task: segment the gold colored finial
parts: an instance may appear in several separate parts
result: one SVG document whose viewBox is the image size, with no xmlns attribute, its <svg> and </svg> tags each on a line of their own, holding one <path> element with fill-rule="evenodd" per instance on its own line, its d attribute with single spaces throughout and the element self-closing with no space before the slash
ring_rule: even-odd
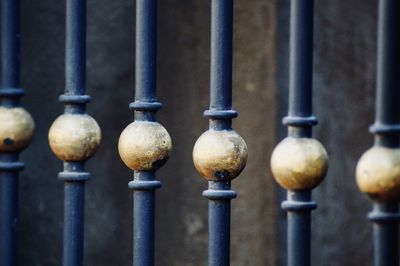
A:
<svg viewBox="0 0 400 266">
<path fill-rule="evenodd" d="M 317 186 L 324 178 L 327 172 L 328 166 L 328 154 L 320 142 L 314 139 L 308 138 L 299 138 L 287 137 L 276 146 L 271 158 L 271 170 L 276 181 L 283 187 L 288 190 L 300 190 L 311 189 Z"/>
<path fill-rule="evenodd" d="M 193 158 L 194 164 L 197 170 L 203 177 L 209 181 L 230 181 L 239 175 L 246 165 L 248 155 L 247 146 L 244 140 L 238 133 L 233 130 L 223 130 L 219 131 L 211 129 L 202 134 L 194 145 L 193 154 Z"/>
<path fill-rule="evenodd" d="M 142 121 L 135 121 L 126 127 L 120 136 L 118 146 L 120 156 L 124 163 L 131 169 L 137 171 L 150 171 L 155 170 L 162 166 L 168 159 L 172 148 L 172 141 L 166 129 L 160 124 L 156 122 Z"/>
<path fill-rule="evenodd" d="M 356 179 L 359 189 L 363 192 L 368 194 L 371 198 L 386 201 L 398 201 L 400 198 L 400 148 L 391 148 L 375 146 L 365 152 L 359 160 L 356 170 Z"/>
<path fill-rule="evenodd" d="M 15 152 L 20 151 L 27 147 L 31 141 L 33 136 L 34 127 L 34 122 L 31 116 L 24 108 L 18 107 L 12 108 L 0 107 L 0 152 Z"/>
<path fill-rule="evenodd" d="M 66 161 L 83 161 L 88 159 L 94 155 L 100 144 L 101 138 L 101 131 L 96 121 L 90 116 L 86 114 L 63 114 L 54 121 L 51 127 L 48 135 L 50 146 L 55 155 L 61 160 Z"/>
</svg>

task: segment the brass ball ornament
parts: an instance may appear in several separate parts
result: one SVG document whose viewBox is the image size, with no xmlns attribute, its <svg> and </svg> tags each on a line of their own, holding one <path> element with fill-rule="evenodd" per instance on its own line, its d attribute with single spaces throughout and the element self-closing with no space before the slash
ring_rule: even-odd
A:
<svg viewBox="0 0 400 266">
<path fill-rule="evenodd" d="M 365 152 L 361 157 L 356 168 L 356 181 L 358 186 L 361 191 L 369 195 L 373 199 L 384 201 L 396 201 L 400 200 L 400 148 L 393 148 L 374 146 Z"/>
<path fill-rule="evenodd" d="M 142 121 L 134 121 L 124 129 L 120 136 L 118 146 L 119 153 L 122 160 L 130 169 L 137 171 L 153 171 L 165 164 L 169 157 L 172 147 L 172 142 L 170 136 L 165 128 L 160 124 L 156 122 Z"/>
<path fill-rule="evenodd" d="M 278 144 L 274 150 L 271 157 L 271 170 L 276 181 L 284 188 L 288 190 L 299 190 L 312 189 L 321 183 L 326 175 L 328 168 L 328 155 L 325 149 L 319 141 L 311 138 L 301 138 L 287 137 Z"/>
<path fill-rule="evenodd" d="M 31 116 L 24 108 L 18 107 L 8 108 L 4 107 L 0 107 L 0 152 L 17 152 L 22 150 L 28 146 L 32 140 L 34 128 L 35 128 L 34 122 Z"/>
<path fill-rule="evenodd" d="M 57 158 L 64 161 L 83 161 L 88 159 L 94 155 L 98 148 L 101 141 L 101 131 L 96 121 L 90 116 L 86 114 L 63 114 L 54 121 L 49 131 L 48 137 L 50 146 Z"/>
<path fill-rule="evenodd" d="M 244 168 L 246 164 L 248 156 L 248 151 L 246 143 L 240 135 L 235 130 L 214 130 L 210 129 L 202 134 L 198 139 L 193 148 L 193 162 L 198 172 L 208 181 L 230 181 L 239 175 Z"/>
</svg>

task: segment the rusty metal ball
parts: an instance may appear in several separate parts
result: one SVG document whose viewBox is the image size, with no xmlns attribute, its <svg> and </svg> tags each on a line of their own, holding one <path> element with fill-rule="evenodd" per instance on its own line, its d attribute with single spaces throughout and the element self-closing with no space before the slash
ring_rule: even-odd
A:
<svg viewBox="0 0 400 266">
<path fill-rule="evenodd" d="M 375 146 L 366 151 L 359 160 L 356 170 L 356 179 L 359 189 L 363 192 L 368 194 L 371 198 L 384 201 L 396 201 L 400 200 L 400 148 L 391 148 Z"/>
<path fill-rule="evenodd" d="M 283 187 L 288 190 L 298 190 L 311 189 L 317 186 L 324 178 L 327 172 L 328 166 L 328 154 L 320 142 L 314 139 L 308 138 L 297 138 L 289 137 L 286 138 L 278 144 L 272 154 L 271 161 L 271 170 L 276 181 Z"/>
<path fill-rule="evenodd" d="M 194 146 L 193 153 L 193 158 L 194 164 L 197 170 L 203 177 L 209 181 L 230 181 L 239 175 L 246 165 L 248 154 L 247 145 L 241 136 L 233 130 L 208 130 L 200 136 Z"/>
<path fill-rule="evenodd" d="M 34 122 L 30 114 L 24 109 L 20 107 L 10 108 L 0 107 L 0 152 L 15 152 L 20 151 L 27 147 L 31 141 L 33 136 L 34 127 Z"/>
<path fill-rule="evenodd" d="M 101 131 L 96 121 L 90 116 L 86 114 L 63 114 L 54 121 L 49 131 L 48 137 L 50 146 L 55 155 L 61 160 L 66 161 L 83 161 L 88 159 L 94 155 L 100 144 L 101 138 Z"/>
<path fill-rule="evenodd" d="M 135 121 L 126 127 L 121 134 L 119 139 L 118 148 L 120 156 L 124 163 L 131 169 L 137 171 L 150 171 L 155 170 L 162 166 L 168 159 L 172 148 L 172 141 L 166 129 L 160 124 L 156 122 L 142 121 Z"/>
</svg>

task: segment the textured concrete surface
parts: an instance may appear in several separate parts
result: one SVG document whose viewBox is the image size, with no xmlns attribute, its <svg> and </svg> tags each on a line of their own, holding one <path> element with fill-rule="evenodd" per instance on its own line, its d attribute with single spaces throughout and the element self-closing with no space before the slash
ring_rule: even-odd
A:
<svg viewBox="0 0 400 266">
<path fill-rule="evenodd" d="M 371 265 L 370 226 L 365 217 L 370 207 L 367 199 L 357 191 L 354 178 L 355 165 L 359 157 L 372 143 L 372 136 L 366 132 L 372 120 L 375 79 L 376 1 L 368 0 L 336 1 L 322 0 L 316 1 L 315 18 L 315 42 L 314 111 L 321 121 L 314 134 L 326 147 L 331 157 L 330 170 L 327 179 L 314 193 L 319 209 L 313 213 L 313 265 Z M 245 139 L 249 147 L 249 160 L 246 170 L 232 183 L 239 196 L 232 203 L 232 265 L 284 265 L 284 214 L 278 209 L 278 199 L 282 193 L 277 190 L 269 169 L 269 157 L 277 138 L 284 136 L 284 129 L 280 124 L 280 117 L 285 114 L 287 83 L 288 0 L 280 1 L 247 0 L 236 2 L 235 10 L 234 59 L 234 84 L 233 105 L 240 115 L 234 122 L 234 127 Z M 210 1 L 159 0 L 158 95 L 164 107 L 159 113 L 159 120 L 170 132 L 174 145 L 171 159 L 157 174 L 164 187 L 157 192 L 156 256 L 158 265 L 205 265 L 207 258 L 207 201 L 200 195 L 207 185 L 195 171 L 191 159 L 192 147 L 197 138 L 207 127 L 207 121 L 201 114 L 208 107 Z M 87 64 L 88 94 L 93 95 L 93 102 L 89 104 L 88 111 L 98 122 L 103 131 L 103 142 L 96 156 L 87 165 L 94 178 L 87 183 L 86 208 L 85 265 L 129 265 L 131 261 L 131 240 L 132 230 L 131 193 L 126 186 L 133 174 L 122 164 L 117 151 L 117 143 L 120 132 L 134 118 L 127 106 L 133 97 L 134 49 L 134 1 L 88 0 L 88 57 Z M 64 85 L 64 2 L 47 0 L 39 1 L 22 0 L 22 85 L 28 92 L 22 103 L 31 113 L 36 121 L 37 129 L 34 141 L 22 157 L 27 166 L 20 179 L 20 210 L 19 265 L 60 265 L 62 245 L 63 188 L 56 176 L 63 166 L 51 153 L 47 143 L 47 132 L 53 120 L 62 112 L 63 106 L 56 100 Z"/>
<path fill-rule="evenodd" d="M 315 221 L 313 225 L 314 235 L 314 253 L 313 260 L 315 265 L 372 265 L 372 250 L 371 227 L 366 218 L 370 205 L 366 197 L 359 192 L 355 182 L 354 176 L 356 164 L 362 153 L 372 145 L 373 141 L 372 135 L 368 133 L 368 127 L 373 121 L 375 81 L 377 11 L 377 1 L 316 1 L 315 34 L 315 73 L 314 77 L 315 99 L 315 113 L 321 119 L 316 131 L 316 137 L 324 143 L 330 155 L 330 169 L 326 180 L 315 193 L 315 198 L 319 203 L 320 208 L 314 214 Z"/>
</svg>

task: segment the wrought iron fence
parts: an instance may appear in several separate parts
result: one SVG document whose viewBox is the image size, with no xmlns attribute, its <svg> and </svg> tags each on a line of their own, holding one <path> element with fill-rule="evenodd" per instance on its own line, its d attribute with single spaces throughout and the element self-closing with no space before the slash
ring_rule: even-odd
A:
<svg viewBox="0 0 400 266">
<path fill-rule="evenodd" d="M 314 2 L 309 0 L 292 0 L 290 14 L 289 107 L 287 116 L 283 118 L 283 124 L 288 127 L 288 137 L 278 144 L 271 156 L 271 170 L 278 184 L 287 190 L 287 200 L 282 203 L 282 207 L 287 213 L 287 264 L 293 266 L 306 266 L 311 264 L 311 212 L 318 206 L 312 199 L 312 190 L 322 182 L 328 171 L 328 154 L 322 144 L 312 137 L 312 127 L 318 123 L 312 111 L 313 44 Z M 195 168 L 208 182 L 208 188 L 202 195 L 209 200 L 208 215 L 208 265 L 230 265 L 231 202 L 237 195 L 231 187 L 231 181 L 239 175 L 245 167 L 248 155 L 246 143 L 240 135 L 232 129 L 232 119 L 239 115 L 232 108 L 233 0 L 211 0 L 211 42 L 210 97 L 209 109 L 203 113 L 209 120 L 209 129 L 200 136 L 194 145 L 193 158 Z M 374 262 L 376 266 L 399 266 L 398 222 L 400 218 L 398 203 L 400 196 L 400 159 L 399 144 L 400 116 L 398 79 L 400 47 L 398 28 L 400 24 L 400 3 L 395 0 L 379 0 L 379 9 L 376 118 L 370 130 L 375 136 L 374 146 L 361 157 L 356 172 L 356 180 L 361 191 L 367 194 L 373 200 L 373 211 L 367 216 L 373 223 Z M 157 180 L 154 173 L 168 161 L 172 148 L 171 137 L 165 128 L 156 121 L 156 113 L 162 106 L 156 99 L 157 39 L 157 0 L 136 0 L 136 32 L 135 99 L 128 107 L 134 111 L 135 120 L 122 131 L 119 139 L 118 148 L 121 159 L 133 172 L 133 179 L 128 186 L 133 192 L 133 265 L 154 265 L 155 233 L 155 190 L 161 187 L 161 182 Z M 91 98 L 86 93 L 86 0 L 66 0 L 65 93 L 58 98 L 65 106 L 64 113 L 55 120 L 49 131 L 49 144 L 56 157 L 64 162 L 64 169 L 58 176 L 64 183 L 64 222 L 63 265 L 83 265 L 83 258 L 85 181 L 90 178 L 90 173 L 84 170 L 85 161 L 94 155 L 101 141 L 101 131 L 96 121 L 86 113 L 85 107 Z M 27 111 L 20 106 L 19 100 L 25 91 L 20 87 L 19 42 L 19 0 L 1 0 L 1 33 L 2 77 L 0 96 L 0 266 L 16 265 L 16 240 L 18 213 L 18 174 L 25 166 L 19 159 L 19 153 L 30 144 L 35 126 L 32 118 Z"/>
</svg>

